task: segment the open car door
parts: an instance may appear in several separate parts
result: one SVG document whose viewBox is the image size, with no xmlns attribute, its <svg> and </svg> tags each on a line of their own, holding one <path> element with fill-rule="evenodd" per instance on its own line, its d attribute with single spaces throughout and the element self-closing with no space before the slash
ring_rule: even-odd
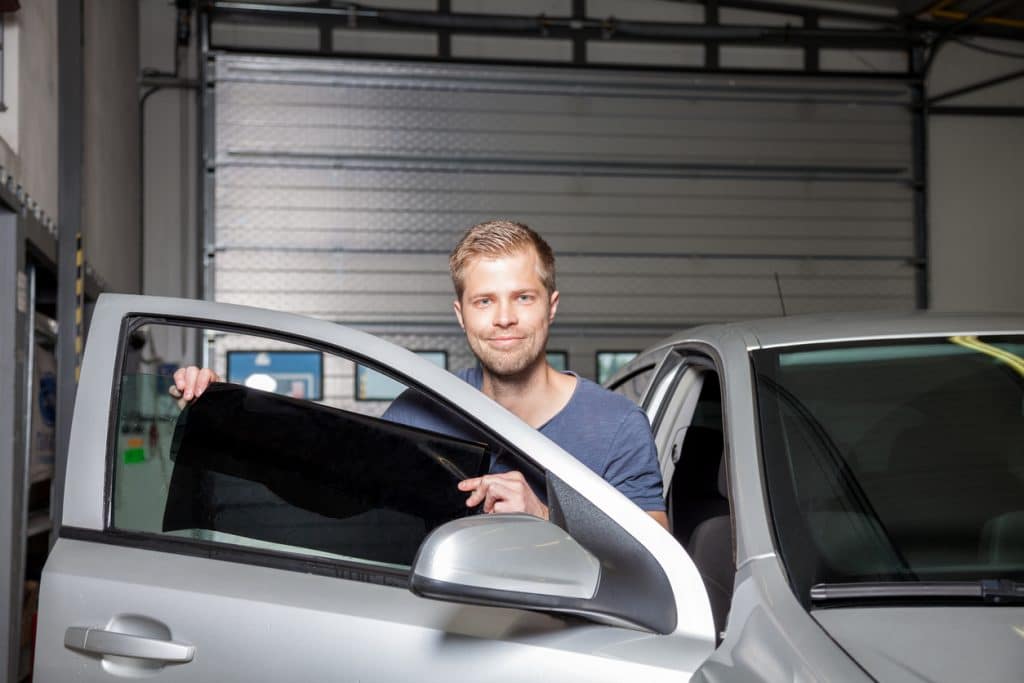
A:
<svg viewBox="0 0 1024 683">
<path fill-rule="evenodd" d="M 705 587 L 687 554 L 649 516 L 575 459 L 458 378 L 407 350 L 328 322 L 257 309 L 189 300 L 103 295 L 95 310 L 75 406 L 60 534 L 43 572 L 35 668 L 36 681 L 101 681 L 148 676 L 167 681 L 222 680 L 460 680 L 470 671 L 485 672 L 488 680 L 621 681 L 641 671 L 646 680 L 685 680 L 714 649 L 714 632 Z M 546 485 L 559 525 L 535 523 L 574 541 L 593 562 L 593 590 L 564 599 L 538 598 L 524 583 L 460 589 L 462 578 L 448 576 L 445 590 L 408 590 L 423 542 L 472 517 L 454 483 L 487 470 L 493 458 L 505 458 Z M 168 352 L 173 340 L 202 338 L 212 366 L 228 380 L 232 363 L 243 357 L 253 361 L 236 383 L 218 384 L 184 409 L 167 394 L 169 379 L 154 372 L 157 365 L 185 364 Z M 452 547 L 471 558 L 484 546 L 493 550 L 480 566 L 498 576 L 511 566 L 540 586 L 554 570 L 526 535 L 520 546 L 479 541 L 511 526 L 494 515 L 471 520 L 483 534 L 452 534 Z M 365 399 L 368 381 L 428 404 L 449 427 L 436 433 L 389 421 L 386 398 Z"/>
</svg>

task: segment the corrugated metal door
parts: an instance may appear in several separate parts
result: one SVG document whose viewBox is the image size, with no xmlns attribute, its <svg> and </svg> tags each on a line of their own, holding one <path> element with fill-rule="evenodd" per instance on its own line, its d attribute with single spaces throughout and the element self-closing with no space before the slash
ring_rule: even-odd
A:
<svg viewBox="0 0 1024 683">
<path fill-rule="evenodd" d="M 412 347 L 448 349 L 452 368 L 470 363 L 452 316 L 446 256 L 465 227 L 496 216 L 520 220 L 539 230 L 556 249 L 562 304 L 551 347 L 569 351 L 572 369 L 593 375 L 593 350 L 643 346 L 649 339 L 696 322 L 805 312 L 913 307 L 914 293 L 909 92 L 898 84 L 676 74 L 218 55 L 215 64 L 215 196 L 211 238 L 216 252 L 213 296 L 218 300 L 289 310 L 398 335 Z"/>
</svg>

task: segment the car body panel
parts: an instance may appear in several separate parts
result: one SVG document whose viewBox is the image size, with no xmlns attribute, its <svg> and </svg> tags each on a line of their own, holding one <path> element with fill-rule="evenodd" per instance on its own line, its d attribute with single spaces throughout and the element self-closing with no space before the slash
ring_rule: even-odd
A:
<svg viewBox="0 0 1024 683">
<path fill-rule="evenodd" d="M 145 615 L 166 624 L 173 639 L 197 648 L 193 662 L 165 666 L 159 670 L 159 681 L 367 680 L 371 681 L 462 680 L 468 671 L 483 672 L 488 680 L 520 681 L 526 672 L 539 679 L 620 681 L 640 670 L 651 681 L 679 681 L 707 654 L 694 641 L 559 618 L 529 611 L 460 605 L 420 599 L 404 589 L 229 562 L 63 539 L 49 558 L 40 608 L 41 615 L 75 614 L 75 626 L 106 626 L 122 615 Z M 39 626 L 35 681 L 113 680 L 108 661 L 63 648 L 65 624 L 48 617 Z"/>
<path fill-rule="evenodd" d="M 877 680 L 898 683 L 921 683 L 937 681 L 955 681 L 998 682 L 1018 680 L 1024 675 L 1024 606 L 987 606 L 873 607 L 849 607 L 813 610 L 812 614 L 831 636 Z"/>
<path fill-rule="evenodd" d="M 979 678 L 990 681 L 1015 679 L 1024 668 L 1019 660 L 1024 629 L 1024 607 L 880 609 L 848 608 L 815 611 L 813 618 L 795 597 L 780 558 L 775 553 L 771 514 L 763 482 L 754 382 L 750 352 L 759 348 L 852 341 L 1017 333 L 1024 329 L 1024 315 L 946 315 L 930 313 L 892 314 L 886 313 L 807 316 L 702 326 L 686 330 L 660 342 L 639 355 L 611 378 L 609 385 L 652 363 L 664 364 L 670 353 L 698 353 L 714 360 L 720 375 L 731 506 L 735 528 L 736 576 L 733 599 L 723 642 L 693 679 L 698 681 L 779 680 L 857 680 L 954 681 Z M 668 401 L 668 394 L 652 384 L 644 394 L 644 406 L 651 417 L 658 413 L 657 400 Z M 935 648 L 944 648 L 944 655 L 928 665 L 915 663 L 917 658 L 927 659 Z M 959 656 L 959 665 L 943 667 L 934 663 Z M 885 620 L 891 613 L 895 619 L 879 629 L 874 619 Z M 964 651 L 978 642 L 979 657 Z M 1002 658 L 992 667 L 992 658 Z"/>
</svg>

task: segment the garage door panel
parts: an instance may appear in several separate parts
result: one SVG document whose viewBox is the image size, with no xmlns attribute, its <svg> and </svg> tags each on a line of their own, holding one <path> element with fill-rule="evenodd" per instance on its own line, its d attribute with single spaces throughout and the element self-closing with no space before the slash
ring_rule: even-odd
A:
<svg viewBox="0 0 1024 683">
<path fill-rule="evenodd" d="M 679 115 L 573 115 L 541 111 L 529 113 L 507 113 L 501 110 L 476 111 L 445 106 L 430 110 L 437 116 L 425 120 L 422 108 L 362 106 L 346 103 L 312 105 L 302 102 L 294 104 L 267 104 L 248 107 L 232 107 L 224 114 L 223 123 L 231 128 L 225 141 L 230 146 L 260 134 L 260 129 L 279 129 L 294 135 L 327 133 L 333 135 L 343 131 L 376 132 L 413 132 L 426 135 L 437 132 L 463 132 L 488 134 L 513 131 L 534 131 L 538 134 L 570 138 L 603 136 L 611 126 L 622 136 L 650 137 L 657 135 L 683 140 L 718 139 L 783 140 L 794 142 L 810 140 L 882 143 L 905 145 L 910 134 L 905 121 L 884 121 L 866 122 L 854 119 L 826 121 L 807 120 L 798 133 L 789 119 L 776 120 L 750 116 L 743 118 L 727 111 L 719 112 L 720 116 L 704 117 Z"/>
<path fill-rule="evenodd" d="M 358 112 L 377 109 L 412 114 L 406 120 L 415 125 L 417 112 L 435 112 L 445 116 L 452 112 L 485 116 L 496 113 L 543 117 L 562 116 L 672 121 L 681 120 L 723 120 L 741 123 L 798 121 L 802 119 L 834 123 L 906 125 L 906 92 L 898 87 L 881 90 L 864 88 L 855 93 L 860 110 L 850 110 L 850 87 L 837 93 L 795 79 L 785 86 L 750 86 L 748 82 L 725 85 L 726 79 L 709 77 L 691 84 L 681 77 L 650 78 L 645 87 L 604 75 L 605 86 L 574 86 L 563 81 L 547 81 L 543 72 L 523 72 L 520 81 L 490 80 L 481 72 L 480 81 L 466 82 L 454 75 L 433 80 L 413 79 L 376 79 L 372 77 L 320 78 L 282 73 L 269 79 L 249 76 L 218 80 L 218 87 L 231 97 L 223 106 L 223 114 L 229 120 L 248 113 L 251 105 L 278 107 L 287 103 L 302 103 L 301 109 L 352 107 Z M 433 66 L 437 74 L 457 74 L 460 68 Z M 578 79 L 582 76 L 574 73 L 563 78 Z M 273 110 L 260 110 L 267 118 Z"/>
<path fill-rule="evenodd" d="M 272 188 L 332 191 L 340 190 L 397 191 L 418 192 L 448 197 L 466 193 L 481 193 L 497 196 L 526 194 L 543 195 L 590 194 L 630 199 L 638 197 L 702 197 L 818 200 L 851 199 L 861 202 L 910 201 L 906 183 L 894 182 L 884 178 L 860 182 L 827 178 L 792 181 L 777 179 L 770 183 L 738 179 L 723 178 L 592 175 L 516 174 L 462 172 L 457 174 L 424 171 L 376 170 L 369 169 L 354 171 L 311 164 L 300 166 L 288 165 L 287 160 L 277 159 L 264 162 L 228 163 L 218 166 L 218 188 Z"/>
<path fill-rule="evenodd" d="M 650 162 L 670 160 L 683 163 L 715 163 L 749 161 L 852 165 L 859 162 L 899 164 L 907 159 L 910 145 L 907 140 L 900 141 L 850 138 L 844 134 L 827 138 L 797 138 L 795 131 L 773 138 L 760 135 L 755 128 L 744 133 L 716 134 L 693 131 L 683 137 L 668 129 L 631 133 L 568 133 L 531 130 L 511 131 L 496 128 L 482 131 L 361 127 L 332 128 L 301 126 L 238 126 L 235 133 L 224 141 L 227 156 L 289 154 L 299 156 L 322 157 L 427 155 L 440 158 L 470 157 L 553 160 L 616 161 L 632 160 Z"/>
<path fill-rule="evenodd" d="M 561 195 L 522 193 L 515 195 L 494 196 L 484 193 L 457 193 L 441 199 L 430 193 L 332 189 L 256 188 L 227 186 L 218 189 L 218 200 L 224 209 L 267 210 L 290 214 L 336 212 L 338 218 L 366 218 L 369 214 L 386 213 L 447 212 L 453 214 L 468 212 L 490 212 L 502 215 L 513 215 L 528 207 L 531 213 L 570 218 L 633 217 L 649 219 L 701 216 L 721 217 L 822 218 L 848 217 L 908 220 L 912 217 L 913 204 L 905 200 L 865 202 L 839 198 L 795 198 L 671 196 L 639 196 L 631 198 L 593 194 L 565 194 Z"/>
<path fill-rule="evenodd" d="M 495 217 L 525 221 L 545 235 L 557 252 L 562 303 L 558 323 L 577 331 L 661 327 L 780 313 L 779 287 L 789 313 L 912 307 L 914 299 L 914 254 L 910 97 L 906 86 L 865 81 L 825 84 L 798 78 L 758 78 L 354 60 L 315 60 L 223 54 L 216 57 L 215 186 L 212 237 L 215 247 L 214 290 L 217 299 L 277 308 L 348 322 L 405 326 L 451 324 L 447 253 L 468 225 Z"/>
</svg>

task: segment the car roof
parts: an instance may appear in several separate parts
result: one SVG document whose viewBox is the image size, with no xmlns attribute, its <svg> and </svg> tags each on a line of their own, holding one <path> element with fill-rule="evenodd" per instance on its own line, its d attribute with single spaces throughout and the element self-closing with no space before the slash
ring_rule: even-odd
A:
<svg viewBox="0 0 1024 683">
<path fill-rule="evenodd" d="M 748 340 L 748 348 L 767 348 L 781 346 L 860 340 L 967 334 L 980 335 L 1024 332 L 1024 314 L 977 314 L 919 311 L 909 312 L 840 313 L 793 316 L 704 325 L 682 331 L 659 343 L 658 348 L 693 340 L 711 340 L 739 334 Z"/>
</svg>

